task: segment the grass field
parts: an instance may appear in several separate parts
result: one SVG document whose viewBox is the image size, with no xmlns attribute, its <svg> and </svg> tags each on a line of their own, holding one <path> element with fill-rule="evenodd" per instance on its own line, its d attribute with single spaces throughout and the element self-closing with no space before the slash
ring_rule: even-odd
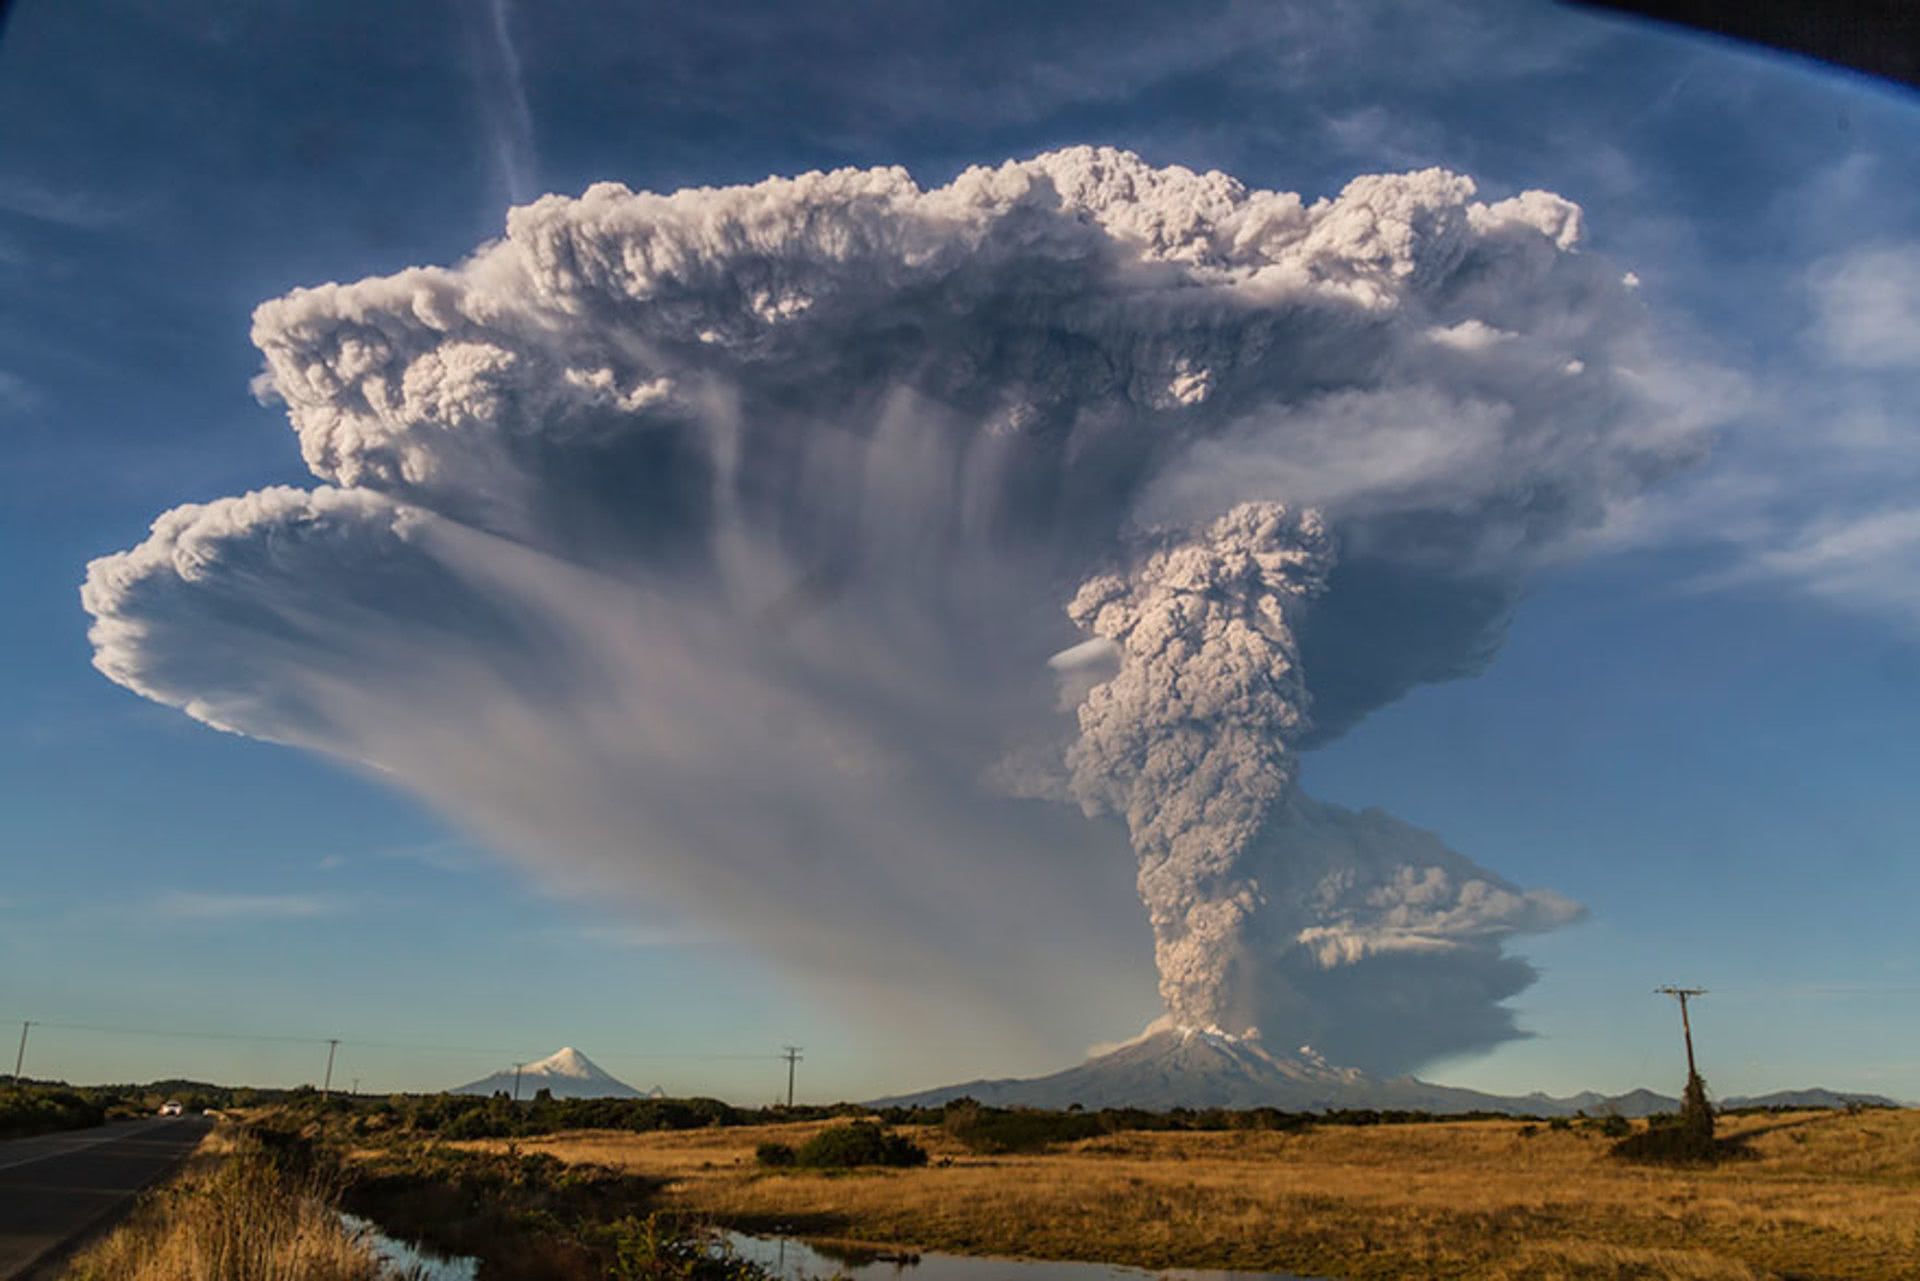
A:
<svg viewBox="0 0 1920 1281">
<path fill-rule="evenodd" d="M 1599 1133 L 1501 1121 L 1317 1128 L 1302 1132 L 1119 1133 L 1033 1156 L 972 1156 L 937 1128 L 907 1131 L 934 1156 L 930 1168 L 833 1174 L 758 1169 L 752 1154 L 761 1141 L 801 1143 L 824 1123 L 655 1133 L 577 1132 L 519 1141 L 518 1148 L 661 1178 L 666 1206 L 749 1230 L 928 1250 L 1170 1266 L 1282 1270 L 1344 1278 L 1433 1277 L 1920 1278 L 1920 1111 L 1723 1117 L 1720 1134 L 1748 1137 L 1752 1158 L 1709 1169 L 1647 1168 L 1616 1161 Z M 464 1146 L 498 1150 L 506 1144 L 484 1140 Z"/>
</svg>

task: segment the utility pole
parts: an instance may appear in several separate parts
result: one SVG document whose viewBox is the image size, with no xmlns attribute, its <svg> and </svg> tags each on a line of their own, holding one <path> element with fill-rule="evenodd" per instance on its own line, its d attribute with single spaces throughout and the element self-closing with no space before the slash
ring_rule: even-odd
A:
<svg viewBox="0 0 1920 1281">
<path fill-rule="evenodd" d="M 1674 997 L 1678 1002 L 1682 1016 L 1683 1028 L 1689 1072 L 1689 1083 L 1697 1077 L 1694 1053 L 1691 1037 L 1688 1003 L 1689 999 L 1707 994 L 1706 989 L 1677 987 L 1669 985 L 1655 989 L 1656 994 L 1664 994 Z"/>
<path fill-rule="evenodd" d="M 21 1080 L 24 1055 L 30 1029 L 33 1024 L 32 1020 L 24 1020 L 17 1050 L 13 1081 L 15 1089 L 21 1088 Z"/>
<path fill-rule="evenodd" d="M 354 1077 L 352 1083 L 352 1090 L 351 1092 L 354 1097 L 358 1097 L 359 1091 L 360 1078 Z"/>
<path fill-rule="evenodd" d="M 1715 1160 L 1718 1150 L 1714 1144 L 1714 1121 L 1712 1107 L 1707 1097 L 1705 1085 L 1696 1068 L 1692 1040 L 1688 1005 L 1691 998 L 1706 995 L 1706 989 L 1670 986 L 1655 989 L 1657 993 L 1671 996 L 1679 1002 L 1688 1063 L 1688 1076 L 1681 1103 L 1678 1139 L 1683 1151 L 1701 1159 Z"/>
<path fill-rule="evenodd" d="M 783 1052 L 782 1056 L 786 1061 L 788 1068 L 788 1077 L 786 1107 L 792 1108 L 794 1100 L 794 1081 L 795 1065 L 802 1057 L 801 1051 L 803 1047 L 788 1045 L 783 1047 Z"/>
<path fill-rule="evenodd" d="M 327 1097 L 330 1092 L 331 1073 L 334 1065 L 335 1052 L 339 1043 L 337 1038 L 328 1039 L 329 1049 L 325 1075 L 323 1082 L 322 1093 L 323 1098 Z"/>
<path fill-rule="evenodd" d="M 517 1062 L 514 1066 L 514 1080 L 513 1101 L 517 1104 L 520 1094 L 522 1071 L 523 1065 Z"/>
</svg>

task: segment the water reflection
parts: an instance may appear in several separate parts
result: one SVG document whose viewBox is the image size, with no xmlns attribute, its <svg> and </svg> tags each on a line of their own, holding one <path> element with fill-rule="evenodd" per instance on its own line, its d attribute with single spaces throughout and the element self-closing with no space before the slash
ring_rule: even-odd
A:
<svg viewBox="0 0 1920 1281">
<path fill-rule="evenodd" d="M 396 1281 L 478 1281 L 480 1260 L 469 1256 L 449 1256 L 387 1235 L 373 1222 L 341 1211 L 339 1217 L 350 1232 L 369 1246 L 380 1260 L 383 1277 Z"/>
<path fill-rule="evenodd" d="M 868 1251 L 811 1245 L 796 1238 L 754 1236 L 726 1231 L 719 1236 L 735 1256 L 759 1265 L 784 1281 L 820 1281 L 826 1277 L 854 1281 L 992 1281 L 1010 1277 L 1025 1281 L 1315 1281 L 1289 1273 L 1183 1269 L 1155 1271 L 1102 1263 L 1021 1260 L 896 1251 Z M 378 1254 L 386 1281 L 479 1281 L 483 1261 L 471 1256 L 450 1256 L 389 1236 L 371 1221 L 342 1212 L 344 1225 Z"/>
<path fill-rule="evenodd" d="M 810 1278 L 845 1277 L 855 1281 L 990 1281 L 1000 1278 L 1016 1278 L 1023 1281 L 1312 1281 L 1287 1273 L 1178 1269 L 1157 1272 L 1111 1264 L 982 1258 L 933 1253 L 857 1253 L 819 1248 L 795 1239 L 756 1237 L 730 1232 L 723 1235 L 737 1255 L 765 1267 L 787 1281 L 806 1281 Z"/>
</svg>

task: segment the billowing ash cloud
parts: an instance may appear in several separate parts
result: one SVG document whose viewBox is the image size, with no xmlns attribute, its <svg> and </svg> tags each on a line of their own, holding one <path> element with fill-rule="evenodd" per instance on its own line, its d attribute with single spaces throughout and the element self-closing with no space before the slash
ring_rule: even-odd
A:
<svg viewBox="0 0 1920 1281">
<path fill-rule="evenodd" d="M 1229 1009 L 1251 1025 L 1298 1037 L 1334 1060 L 1395 1072 L 1437 1057 L 1481 1048 L 1517 1035 L 1510 1012 L 1500 1003 L 1534 981 L 1532 966 L 1503 952 L 1502 941 L 1517 933 L 1547 930 L 1579 918 L 1580 907 L 1552 891 L 1523 891 L 1444 845 L 1439 838 L 1374 809 L 1357 813 L 1294 794 L 1276 807 L 1243 859 L 1244 872 L 1262 885 L 1264 898 L 1242 939 L 1246 958 L 1230 968 Z"/>
<path fill-rule="evenodd" d="M 1262 902 L 1262 887 L 1241 857 L 1296 774 L 1292 744 L 1306 727 L 1309 699 L 1289 618 L 1299 602 L 1322 589 L 1331 552 L 1318 516 L 1296 517 L 1277 504 L 1244 504 L 1218 520 L 1200 536 L 1149 555 L 1129 576 L 1099 575 L 1083 584 L 1067 609 L 1072 620 L 1117 648 L 1120 670 L 1078 705 L 1080 736 L 1066 754 L 1074 790 L 1092 810 L 1107 806 L 1124 814 L 1140 858 L 1138 885 L 1154 931 L 1162 994 L 1173 1017 L 1184 1025 L 1215 1028 L 1233 1022 L 1230 991 L 1246 925 Z"/>
<path fill-rule="evenodd" d="M 1522 893 L 1423 833 L 1376 812 L 1360 816 L 1309 801 L 1293 791 L 1299 741 L 1309 733 L 1312 698 L 1292 623 L 1325 588 L 1334 551 L 1321 517 L 1270 503 L 1246 503 L 1189 537 L 1144 555 L 1127 574 L 1100 574 L 1082 584 L 1067 613 L 1118 658 L 1118 671 L 1078 701 L 1079 736 L 1066 751 L 1071 790 L 1091 814 L 1107 808 L 1125 815 L 1139 859 L 1138 888 L 1154 931 L 1162 997 L 1175 1024 L 1244 1034 L 1275 1026 L 1356 1061 L 1410 1063 L 1512 1034 L 1499 1002 L 1532 980 L 1529 968 L 1500 954 L 1499 941 L 1515 932 L 1549 928 L 1577 917 L 1578 907 L 1551 892 Z M 1327 1017 L 1302 995 L 1329 972 L 1416 954 L 1422 959 L 1384 988 L 1393 994 L 1377 1017 Z M 1418 1032 L 1400 1007 L 1412 986 L 1455 987 L 1472 982 L 1468 1021 L 1455 1000 L 1436 1003 L 1448 1016 Z M 1366 1044 L 1364 1031 L 1387 1020 L 1397 1028 L 1392 1045 Z"/>
<path fill-rule="evenodd" d="M 1167 1001 L 1177 1016 L 1345 1050 L 1361 1065 L 1396 1066 L 1514 1034 L 1502 1002 L 1532 977 L 1501 941 L 1569 918 L 1571 904 L 1518 890 L 1410 827 L 1314 804 L 1294 788 L 1299 755 L 1419 683 L 1473 673 L 1492 653 L 1524 577 L 1699 450 L 1701 424 L 1671 402 L 1620 269 L 1579 251 L 1579 209 L 1541 191 L 1483 204 L 1467 179 L 1440 171 L 1357 178 L 1337 198 L 1315 201 L 1082 147 L 921 188 L 901 169 L 839 172 L 658 196 L 608 184 L 512 210 L 505 235 L 461 265 L 298 291 L 257 311 L 263 392 L 284 401 L 319 488 L 271 490 L 166 514 L 137 549 L 93 563 L 84 594 L 102 672 L 218 727 L 308 747 L 370 768 L 488 834 L 549 882 L 709 919 L 810 972 L 1051 1020 L 1131 974 L 1117 831 L 1054 801 L 1119 815 L 1131 830 Z M 1032 970 L 1059 975 L 1056 996 L 1035 995 Z"/>
</svg>

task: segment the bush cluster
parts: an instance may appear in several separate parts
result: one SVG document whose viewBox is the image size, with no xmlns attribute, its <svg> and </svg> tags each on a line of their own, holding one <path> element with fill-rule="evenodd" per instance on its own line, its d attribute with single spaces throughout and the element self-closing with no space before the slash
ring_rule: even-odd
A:
<svg viewBox="0 0 1920 1281">
<path fill-rule="evenodd" d="M 639 1132 L 694 1129 L 743 1124 L 752 1115 L 716 1099 L 554 1099 L 543 1090 L 538 1097 L 516 1103 L 500 1092 L 490 1097 L 451 1094 L 393 1095 L 383 1099 L 296 1097 L 282 1106 L 286 1113 L 314 1121 L 341 1120 L 355 1133 L 417 1132 L 451 1140 L 528 1137 L 575 1129 L 618 1129 Z"/>
<path fill-rule="evenodd" d="M 1087 1124 L 1083 1121 L 1061 1122 L 1061 1141 L 1102 1133 L 1149 1132 L 1292 1131 L 1319 1125 L 1367 1126 L 1393 1124 L 1414 1124 L 1470 1120 L 1516 1120 L 1507 1113 L 1481 1112 L 1438 1114 L 1420 1110 L 1380 1109 L 1337 1109 L 1325 1112 L 1294 1112 L 1271 1107 L 1149 1110 L 1130 1106 L 1087 1110 L 1075 1105 L 1063 1111 L 1033 1108 L 990 1108 L 969 1097 L 961 1097 L 936 1107 L 892 1107 L 876 1112 L 888 1124 L 945 1126 L 949 1115 L 975 1108 L 983 1114 L 1007 1114 L 1055 1118 L 1088 1118 L 1097 1128 L 1084 1135 L 1073 1133 Z"/>
<path fill-rule="evenodd" d="M 1029 1109 L 998 1109 L 984 1107 L 970 1101 L 946 1108 L 942 1128 L 973 1153 L 996 1154 L 1040 1151 L 1059 1144 L 1091 1138 L 1108 1132 L 1099 1115 L 1085 1112 L 1052 1112 Z"/>
<path fill-rule="evenodd" d="M 87 1093 L 65 1088 L 32 1086 L 10 1089 L 0 1094 L 0 1137 L 17 1137 L 99 1125 L 107 1118 L 108 1103 Z"/>
<path fill-rule="evenodd" d="M 1650 1116 L 1648 1128 L 1643 1132 L 1626 1137 L 1614 1146 L 1613 1154 L 1621 1158 L 1645 1162 L 1682 1164 L 1713 1163 L 1739 1152 L 1738 1144 L 1718 1142 L 1715 1136 L 1715 1121 L 1703 1078 L 1696 1073 L 1691 1075 L 1683 1093 L 1680 1114 Z"/>
<path fill-rule="evenodd" d="M 796 1149 L 780 1143 L 763 1143 L 756 1149 L 756 1158 L 761 1165 L 773 1168 L 843 1169 L 870 1166 L 905 1168 L 924 1166 L 929 1161 L 926 1151 L 910 1140 L 870 1121 L 854 1121 L 847 1125 L 833 1127 L 822 1131 Z"/>
</svg>

